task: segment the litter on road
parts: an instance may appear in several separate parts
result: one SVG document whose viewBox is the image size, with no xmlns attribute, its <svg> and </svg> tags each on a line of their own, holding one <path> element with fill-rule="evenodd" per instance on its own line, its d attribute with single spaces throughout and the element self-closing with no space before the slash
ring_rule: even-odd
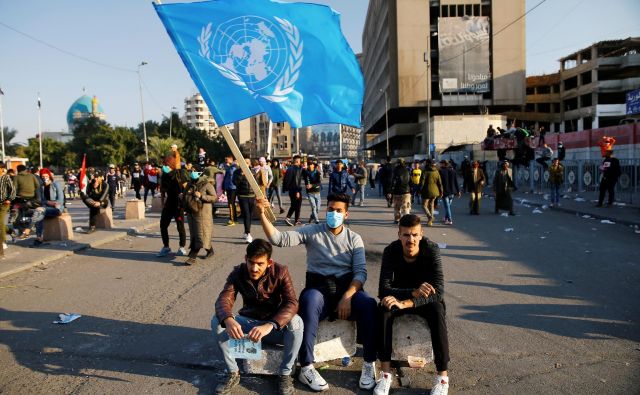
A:
<svg viewBox="0 0 640 395">
<path fill-rule="evenodd" d="M 540 210 L 536 208 L 537 209 L 535 209 L 531 212 L 534 214 L 540 214 L 543 212 L 541 211 Z"/>
<path fill-rule="evenodd" d="M 601 220 L 600 222 L 604 224 L 615 224 L 615 222 L 605 219 L 606 220 Z"/>
<path fill-rule="evenodd" d="M 514 228 L 505 228 L 504 231 L 507 232 L 513 232 L 514 230 Z"/>
<path fill-rule="evenodd" d="M 509 214 L 507 213 L 501 213 L 501 216 L 504 217 L 509 217 Z"/>
<path fill-rule="evenodd" d="M 54 324 L 67 324 L 81 317 L 81 315 L 73 313 L 62 313 L 58 315 L 59 319 L 60 320 L 53 321 Z"/>
<path fill-rule="evenodd" d="M 583 198 L 577 197 L 579 198 L 575 198 L 574 201 L 579 202 L 583 202 L 587 201 Z"/>
<path fill-rule="evenodd" d="M 437 243 L 439 248 L 441 249 L 445 249 L 447 248 L 447 244 L 445 243 Z"/>
</svg>

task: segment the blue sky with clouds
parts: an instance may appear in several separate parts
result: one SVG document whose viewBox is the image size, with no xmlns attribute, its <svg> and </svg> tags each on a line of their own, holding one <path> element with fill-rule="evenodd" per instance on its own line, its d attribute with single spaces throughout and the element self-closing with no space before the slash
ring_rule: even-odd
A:
<svg viewBox="0 0 640 395">
<path fill-rule="evenodd" d="M 149 63 L 143 67 L 145 118 L 159 121 L 174 106 L 182 111 L 185 97 L 195 93 L 195 88 L 148 0 L 112 0 L 106 1 L 84 0 L 24 0 L 16 1 L 0 0 L 0 86 L 5 93 L 3 100 L 4 125 L 19 130 L 18 141 L 24 141 L 37 133 L 36 99 L 39 91 L 42 101 L 42 121 L 44 131 L 66 130 L 66 113 L 72 102 L 85 92 L 90 95 L 97 95 L 111 124 L 135 126 L 141 119 L 136 67 L 142 60 Z M 598 41 L 640 36 L 640 24 L 636 21 L 640 11 L 640 0 L 547 0 L 527 17 L 527 74 L 551 73 L 558 69 L 558 58 Z M 328 4 L 341 13 L 343 30 L 353 49 L 361 52 L 361 36 L 368 4 L 368 0 L 317 0 L 312 2 Z M 102 64 L 95 64 L 61 52 L 17 33 L 2 25 L 9 26 L 60 49 Z M 530 9 L 543 0 L 526 0 L 526 8 Z"/>
</svg>

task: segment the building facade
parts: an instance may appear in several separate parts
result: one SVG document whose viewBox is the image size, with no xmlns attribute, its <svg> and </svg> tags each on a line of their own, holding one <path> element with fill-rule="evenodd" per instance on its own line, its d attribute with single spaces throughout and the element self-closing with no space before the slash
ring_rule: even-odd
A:
<svg viewBox="0 0 640 395">
<path fill-rule="evenodd" d="M 433 149 L 436 141 L 443 140 L 434 134 L 448 132 L 433 128 L 433 116 L 489 115 L 519 109 L 525 101 L 525 21 L 521 17 L 525 11 L 525 0 L 370 0 L 363 35 L 362 63 L 366 89 L 363 110 L 364 135 L 362 140 L 366 150 L 373 151 L 378 158 L 386 154 L 388 124 L 390 156 L 405 156 L 409 154 L 426 154 Z M 485 134 L 481 124 L 475 129 L 479 136 L 472 136 L 472 141 Z"/>
<path fill-rule="evenodd" d="M 217 125 L 206 104 L 202 96 L 198 92 L 192 96 L 185 99 L 185 113 L 182 122 L 192 128 L 204 131 L 210 136 L 215 134 L 218 132 Z"/>
</svg>

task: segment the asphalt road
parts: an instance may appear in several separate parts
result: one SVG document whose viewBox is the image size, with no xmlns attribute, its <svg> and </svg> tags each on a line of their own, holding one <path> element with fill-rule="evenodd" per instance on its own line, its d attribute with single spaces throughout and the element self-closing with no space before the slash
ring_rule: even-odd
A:
<svg viewBox="0 0 640 395">
<path fill-rule="evenodd" d="M 451 393 L 498 394 L 632 394 L 640 389 L 640 309 L 638 235 L 621 225 L 609 225 L 559 212 L 532 213 L 533 208 L 517 207 L 518 217 L 493 216 L 492 202 L 486 199 L 480 216 L 467 216 L 465 196 L 455 202 L 454 227 L 439 225 L 425 230 L 428 237 L 448 246 L 442 250 L 446 284 L 446 298 L 451 354 Z M 155 258 L 161 244 L 157 228 L 67 258 L 63 260 L 0 280 L 0 393 L 14 394 L 177 393 L 211 393 L 225 368 L 214 348 L 209 326 L 216 297 L 229 271 L 243 258 L 242 226 L 224 227 L 225 217 L 215 220 L 215 259 L 186 268 L 181 257 Z M 349 225 L 362 235 L 367 249 L 369 276 L 365 289 L 376 295 L 381 252 L 397 235 L 390 210 L 377 197 L 368 199 L 367 206 L 352 208 Z M 345 369 L 331 364 L 322 372 L 335 394 L 368 393 L 357 389 L 359 360 Z M 305 253 L 303 247 L 275 250 L 274 259 L 290 266 L 298 293 L 303 289 Z M 431 387 L 434 366 L 407 370 L 413 387 L 391 389 L 394 394 L 423 394 Z M 272 394 L 276 381 L 268 377 L 244 377 L 237 394 Z M 68 325 L 51 324 L 62 311 L 82 314 L 81 318 Z M 263 235 L 257 220 L 251 232 L 255 238 Z M 172 248 L 177 249 L 177 238 L 172 228 Z M 303 218 L 308 214 L 308 203 L 304 203 Z M 299 394 L 307 391 L 296 383 Z"/>
</svg>

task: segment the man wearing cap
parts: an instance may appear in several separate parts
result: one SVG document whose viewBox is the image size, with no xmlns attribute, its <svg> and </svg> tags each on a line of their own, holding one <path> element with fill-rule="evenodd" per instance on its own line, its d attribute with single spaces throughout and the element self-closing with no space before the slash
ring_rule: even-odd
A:
<svg viewBox="0 0 640 395">
<path fill-rule="evenodd" d="M 116 194 L 118 186 L 119 178 L 116 173 L 116 169 L 114 164 L 110 164 L 108 173 L 106 175 L 106 181 L 109 186 L 109 198 L 110 204 L 112 209 L 115 209 L 115 202 Z"/>
<path fill-rule="evenodd" d="M 31 219 L 31 224 L 36 227 L 36 239 L 32 245 L 36 246 L 43 244 L 44 218 L 59 217 L 64 209 L 64 190 L 60 184 L 54 180 L 53 173 L 47 168 L 40 169 L 40 177 L 42 181 L 40 188 L 41 206 L 35 209 Z M 31 229 L 26 229 L 23 234 L 23 238 L 27 238 Z"/>
</svg>

